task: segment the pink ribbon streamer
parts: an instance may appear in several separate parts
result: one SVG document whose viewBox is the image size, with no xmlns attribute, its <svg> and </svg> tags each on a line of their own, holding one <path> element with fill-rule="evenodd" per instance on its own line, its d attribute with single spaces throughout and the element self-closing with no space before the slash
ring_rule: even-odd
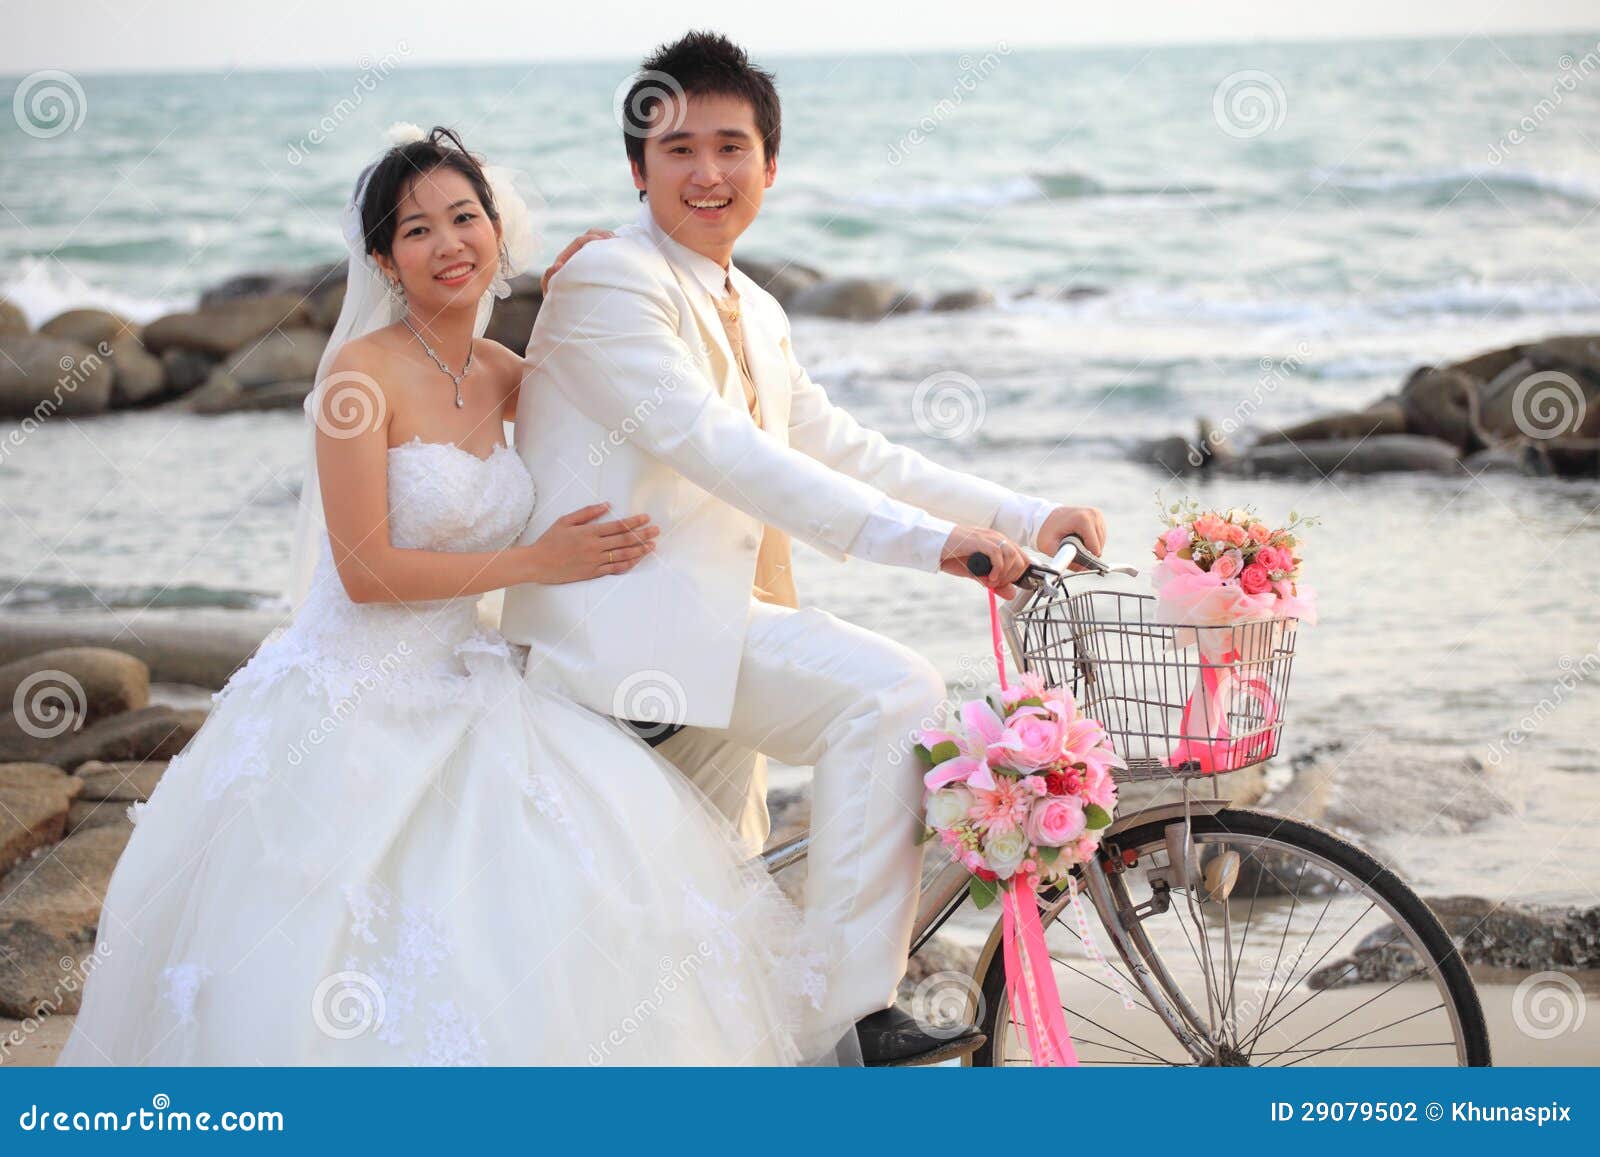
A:
<svg viewBox="0 0 1600 1157">
<path fill-rule="evenodd" d="M 1022 872 L 1014 876 L 1003 897 L 1003 947 L 1007 992 L 1014 1022 L 1021 1023 L 1035 1067 L 1077 1066 L 1079 1062 L 1066 1023 L 1037 907 L 1032 873 Z"/>
<path fill-rule="evenodd" d="M 1074 1066 L 1079 1064 L 1065 1020 L 1058 989 L 1038 912 L 1032 873 L 1018 872 L 1003 891 L 1003 958 L 1009 1002 L 1014 1023 L 1019 1023 L 1027 1039 L 1034 1065 L 1043 1067 Z M 1002 637 L 996 593 L 991 588 L 989 596 L 993 650 L 1002 694 L 1007 688 Z"/>
<path fill-rule="evenodd" d="M 1226 685 L 1218 669 L 1239 662 L 1243 656 L 1230 648 L 1217 663 L 1207 663 L 1201 650 L 1200 684 L 1191 695 L 1181 716 L 1180 729 L 1183 736 L 1174 746 L 1168 762 L 1173 767 L 1193 759 L 1206 774 L 1234 770 L 1265 758 L 1270 749 L 1277 712 L 1277 704 L 1266 682 L 1257 676 L 1243 677 L 1229 671 Z M 1236 738 L 1231 736 L 1228 719 L 1232 696 L 1241 692 L 1254 698 L 1261 704 L 1263 721 L 1258 729 Z M 1209 739 L 1193 740 L 1188 737 L 1203 729 L 1194 723 L 1195 714 L 1210 722 Z"/>
</svg>

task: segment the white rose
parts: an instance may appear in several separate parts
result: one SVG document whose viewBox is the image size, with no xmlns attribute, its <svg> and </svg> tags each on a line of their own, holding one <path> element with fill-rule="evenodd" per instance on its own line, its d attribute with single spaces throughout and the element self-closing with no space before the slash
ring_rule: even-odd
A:
<svg viewBox="0 0 1600 1157">
<path fill-rule="evenodd" d="M 950 828 L 967 818 L 972 802 L 971 792 L 961 785 L 934 791 L 928 799 L 926 810 L 928 824 L 937 829 Z"/>
<path fill-rule="evenodd" d="M 984 854 L 989 868 L 1003 879 L 1011 877 L 1025 858 L 1030 846 L 1026 834 L 1017 827 L 999 834 L 992 834 L 984 841 Z"/>
</svg>

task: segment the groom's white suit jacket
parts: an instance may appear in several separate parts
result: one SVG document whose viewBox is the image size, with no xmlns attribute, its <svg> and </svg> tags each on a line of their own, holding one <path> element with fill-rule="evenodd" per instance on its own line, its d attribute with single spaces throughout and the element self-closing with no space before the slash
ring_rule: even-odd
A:
<svg viewBox="0 0 1600 1157">
<path fill-rule="evenodd" d="M 515 429 L 515 443 L 537 486 L 537 508 L 520 542 L 533 543 L 563 514 L 599 500 L 611 503 L 607 518 L 647 512 L 662 529 L 657 550 L 628 573 L 560 585 L 523 584 L 506 591 L 500 631 L 530 648 L 527 677 L 555 683 L 580 702 L 608 715 L 724 728 L 732 711 L 763 524 L 771 524 L 838 560 L 849 555 L 935 572 L 952 523 L 992 527 L 1031 547 L 1052 504 L 939 465 L 861 426 L 812 382 L 792 353 L 788 319 L 778 302 L 747 277 L 679 244 L 660 230 L 645 204 L 636 223 L 580 250 L 554 278 L 529 341 Z M 740 296 L 747 359 L 757 388 L 762 427 L 755 426 L 715 303 L 727 276 Z"/>
</svg>

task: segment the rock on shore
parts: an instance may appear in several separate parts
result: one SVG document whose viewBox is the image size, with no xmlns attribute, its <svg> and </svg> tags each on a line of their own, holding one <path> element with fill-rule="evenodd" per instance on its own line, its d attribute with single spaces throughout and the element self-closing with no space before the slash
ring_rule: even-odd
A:
<svg viewBox="0 0 1600 1157">
<path fill-rule="evenodd" d="M 1445 366 L 1422 365 L 1409 374 L 1396 393 L 1376 400 L 1361 410 L 1336 412 L 1259 434 L 1251 445 L 1235 452 L 1214 424 L 1203 422 L 1196 440 L 1171 437 L 1144 445 L 1140 455 L 1174 473 L 1205 471 L 1242 476 L 1269 474 L 1320 476 L 1401 471 L 1450 474 L 1504 471 L 1533 475 L 1600 477 L 1600 335 L 1564 335 L 1484 352 Z"/>
<path fill-rule="evenodd" d="M 163 316 L 141 327 L 105 309 L 72 309 L 49 320 L 33 332 L 19 307 L 0 298 L 0 417 L 43 419 L 57 412 L 81 417 L 108 411 L 164 406 L 199 414 L 300 407 L 313 379 L 317 364 L 343 303 L 346 265 L 341 261 L 303 269 L 246 272 L 202 292 L 194 309 Z M 955 289 L 926 300 L 890 279 L 870 277 L 829 277 L 817 269 L 798 263 L 740 258 L 738 266 L 794 314 L 869 322 L 917 308 L 944 312 L 992 306 L 994 295 L 984 288 Z M 520 353 L 525 348 L 542 300 L 538 271 L 511 279 L 512 296 L 497 303 L 486 336 Z"/>
</svg>

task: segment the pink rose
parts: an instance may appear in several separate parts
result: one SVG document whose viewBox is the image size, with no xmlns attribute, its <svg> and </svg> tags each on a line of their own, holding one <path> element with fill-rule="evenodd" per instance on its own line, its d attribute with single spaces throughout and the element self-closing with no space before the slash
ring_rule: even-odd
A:
<svg viewBox="0 0 1600 1157">
<path fill-rule="evenodd" d="M 1244 527 L 1234 523 L 1223 523 L 1219 538 L 1235 546 L 1242 546 L 1250 540 Z"/>
<path fill-rule="evenodd" d="M 1071 797 L 1049 796 L 1036 802 L 1028 818 L 1026 835 L 1034 845 L 1060 847 L 1078 838 L 1086 829 L 1085 815 L 1080 801 Z"/>
<path fill-rule="evenodd" d="M 1223 527 L 1227 525 L 1223 520 L 1212 514 L 1205 514 L 1196 519 L 1193 525 L 1196 536 L 1207 541 L 1216 541 L 1222 538 Z"/>
<path fill-rule="evenodd" d="M 1020 770 L 1037 770 L 1054 764 L 1061 759 L 1063 737 L 1061 725 L 1054 720 L 1023 709 L 1010 717 L 1006 725 L 1020 741 L 1020 747 L 1008 753 L 1006 763 Z"/>
<path fill-rule="evenodd" d="M 1168 553 L 1178 553 L 1190 546 L 1192 540 L 1189 531 L 1182 527 L 1175 527 L 1166 531 L 1162 536 L 1162 540 Z"/>
<path fill-rule="evenodd" d="M 1289 572 L 1293 567 L 1293 558 L 1290 552 L 1279 547 L 1264 546 L 1257 553 L 1255 561 L 1261 565 L 1269 572 L 1276 571 Z"/>
<path fill-rule="evenodd" d="M 1240 586 L 1245 593 L 1254 595 L 1267 591 L 1272 584 L 1266 568 L 1257 561 L 1244 568 L 1239 577 Z"/>
<path fill-rule="evenodd" d="M 1238 550 L 1230 550 L 1216 559 L 1210 569 L 1210 573 L 1223 580 L 1235 578 L 1243 568 L 1243 558 Z"/>
<path fill-rule="evenodd" d="M 1251 540 L 1258 545 L 1264 545 L 1271 541 L 1272 531 L 1263 523 L 1257 522 L 1248 526 L 1248 533 Z"/>
</svg>

